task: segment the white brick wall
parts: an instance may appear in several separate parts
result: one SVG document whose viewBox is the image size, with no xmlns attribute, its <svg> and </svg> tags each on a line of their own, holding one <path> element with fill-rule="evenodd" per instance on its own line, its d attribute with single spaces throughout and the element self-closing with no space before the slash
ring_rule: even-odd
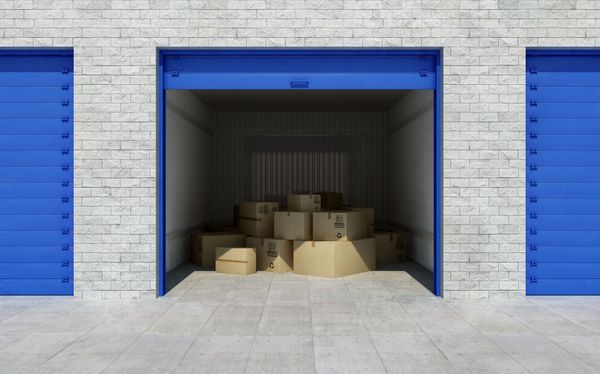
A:
<svg viewBox="0 0 600 374">
<path fill-rule="evenodd" d="M 524 293 L 525 190 L 524 179 L 525 48 L 539 46 L 597 46 L 600 34 L 598 0 L 379 0 L 367 1 L 283 0 L 259 1 L 195 0 L 142 0 L 138 1 L 80 0 L 0 1 L 0 47 L 60 46 L 75 47 L 75 118 L 76 174 L 75 199 L 76 296 L 94 298 L 125 298 L 155 295 L 156 276 L 156 94 L 156 47 L 341 47 L 444 47 L 444 296 L 454 298 L 512 297 Z"/>
</svg>

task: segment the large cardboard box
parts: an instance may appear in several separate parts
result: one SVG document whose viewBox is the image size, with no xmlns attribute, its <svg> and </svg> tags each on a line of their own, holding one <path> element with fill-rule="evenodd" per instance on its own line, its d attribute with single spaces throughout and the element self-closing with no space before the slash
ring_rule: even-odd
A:
<svg viewBox="0 0 600 374">
<path fill-rule="evenodd" d="M 377 266 L 381 266 L 393 264 L 405 261 L 407 253 L 407 235 L 405 232 L 391 231 L 380 231 L 375 232 L 376 246 L 376 262 Z"/>
<path fill-rule="evenodd" d="M 218 247 L 215 249 L 216 261 L 215 270 L 219 273 L 246 275 L 256 273 L 256 249 L 254 248 L 237 247 L 233 248 L 229 247 Z"/>
<path fill-rule="evenodd" d="M 367 236 L 371 237 L 374 236 L 375 226 L 374 216 L 375 216 L 374 212 L 374 208 L 352 208 L 352 210 L 361 211 L 365 212 L 367 215 Z"/>
<path fill-rule="evenodd" d="M 274 237 L 279 239 L 298 240 L 312 240 L 312 212 L 300 212 L 280 211 L 275 213 L 274 220 Z"/>
<path fill-rule="evenodd" d="M 273 237 L 274 221 L 274 212 L 278 211 L 280 205 L 276 202 L 241 202 L 239 208 L 239 231 L 244 234 L 257 237 Z"/>
<path fill-rule="evenodd" d="M 343 197 L 342 193 L 334 192 L 320 192 L 319 194 L 321 197 L 321 210 L 337 210 L 342 209 L 343 205 Z"/>
<path fill-rule="evenodd" d="M 294 267 L 294 272 L 299 274 L 334 278 L 374 270 L 375 268 L 375 238 L 365 238 L 352 241 L 294 241 L 294 251 L 293 255 Z"/>
<path fill-rule="evenodd" d="M 363 211 L 353 211 L 313 212 L 313 240 L 340 241 L 348 241 L 367 237 L 367 213 Z"/>
<path fill-rule="evenodd" d="M 256 248 L 257 252 L 257 271 L 283 272 L 289 272 L 293 270 L 293 243 L 291 240 L 268 238 L 247 237 L 246 244 L 247 247 Z"/>
<path fill-rule="evenodd" d="M 321 196 L 317 194 L 289 194 L 287 202 L 289 211 L 308 212 L 321 211 Z"/>
<path fill-rule="evenodd" d="M 229 232 L 198 232 L 194 234 L 193 242 L 192 259 L 194 263 L 200 266 L 207 266 L 211 267 L 215 265 L 215 247 L 226 247 L 245 246 L 246 236 L 242 234 Z"/>
</svg>

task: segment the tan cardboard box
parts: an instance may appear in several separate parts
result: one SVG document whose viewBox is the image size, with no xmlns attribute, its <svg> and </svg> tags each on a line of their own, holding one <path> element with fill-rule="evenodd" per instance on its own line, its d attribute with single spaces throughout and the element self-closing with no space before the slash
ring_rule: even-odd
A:
<svg viewBox="0 0 600 374">
<path fill-rule="evenodd" d="M 312 212 L 300 212 L 280 211 L 275 213 L 274 218 L 274 237 L 279 239 L 298 240 L 312 240 Z"/>
<path fill-rule="evenodd" d="M 319 194 L 321 197 L 321 210 L 337 210 L 342 209 L 343 203 L 343 197 L 342 193 L 334 192 L 320 192 Z"/>
<path fill-rule="evenodd" d="M 290 211 L 307 212 L 321 211 L 321 196 L 317 194 L 290 194 L 287 201 L 288 205 L 287 209 Z"/>
<path fill-rule="evenodd" d="M 200 266 L 215 266 L 215 247 L 232 247 L 245 245 L 246 240 L 246 236 L 238 233 L 224 232 L 199 232 L 194 234 L 193 242 L 192 257 L 193 262 Z"/>
<path fill-rule="evenodd" d="M 293 255 L 294 267 L 294 272 L 299 274 L 334 278 L 374 270 L 375 268 L 375 238 L 365 238 L 352 241 L 294 241 L 294 251 Z"/>
<path fill-rule="evenodd" d="M 348 241 L 367 237 L 367 213 L 363 211 L 334 211 L 330 212 L 313 212 L 313 240 Z"/>
<path fill-rule="evenodd" d="M 406 232 L 388 231 L 379 231 L 375 232 L 376 246 L 376 262 L 377 266 L 381 266 L 393 264 L 405 261 L 406 260 L 407 246 Z"/>
<path fill-rule="evenodd" d="M 374 208 L 352 208 L 352 210 L 360 211 L 364 211 L 367 215 L 367 236 L 371 237 L 374 236 L 374 231 L 375 225 L 374 218 L 375 214 L 374 213 Z"/>
<path fill-rule="evenodd" d="M 257 237 L 273 237 L 274 221 L 274 212 L 278 211 L 280 205 L 276 202 L 241 202 L 239 208 L 239 231 L 244 234 Z"/>
<path fill-rule="evenodd" d="M 237 247 L 233 248 L 229 247 L 218 247 L 215 249 L 216 261 L 215 270 L 219 273 L 246 275 L 256 273 L 256 248 L 251 248 Z"/>
<path fill-rule="evenodd" d="M 289 272 L 293 270 L 293 243 L 291 240 L 267 238 L 246 237 L 246 246 L 252 248 L 256 248 L 257 252 L 257 271 L 283 272 Z"/>
</svg>

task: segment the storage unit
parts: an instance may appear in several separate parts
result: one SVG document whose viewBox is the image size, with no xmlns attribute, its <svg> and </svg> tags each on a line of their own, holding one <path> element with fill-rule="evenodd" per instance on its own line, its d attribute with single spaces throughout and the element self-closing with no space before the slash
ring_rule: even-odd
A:
<svg viewBox="0 0 600 374">
<path fill-rule="evenodd" d="M 71 50 L 33 50 L 0 50 L 0 294 L 40 295 L 44 294 L 65 295 L 73 294 L 73 72 L 73 58 Z"/>
<path fill-rule="evenodd" d="M 221 50 L 217 51 L 163 51 L 160 62 L 162 74 L 159 82 L 161 126 L 159 233 L 162 259 L 170 252 L 180 253 L 167 257 L 183 259 L 187 247 L 175 236 L 186 234 L 190 228 L 204 226 L 211 222 L 233 222 L 233 205 L 246 201 L 275 201 L 285 210 L 288 194 L 296 192 L 314 194 L 325 191 L 342 193 L 346 205 L 374 208 L 374 220 L 381 225 L 414 226 L 425 238 L 415 246 L 422 255 L 419 261 L 437 274 L 436 293 L 440 295 L 439 242 L 439 187 L 439 138 L 435 135 L 439 125 L 439 56 L 437 51 L 331 50 L 285 50 L 243 51 Z M 178 213 L 190 206 L 199 207 L 184 218 Z M 167 264 L 162 260 L 159 273 L 164 277 Z M 194 188 L 182 188 L 186 180 L 194 184 Z"/>
<path fill-rule="evenodd" d="M 530 295 L 581 295 L 600 294 L 600 127 L 598 121 L 600 114 L 600 55 L 599 51 L 529 50 L 527 56 L 527 205 L 526 293 Z"/>
</svg>

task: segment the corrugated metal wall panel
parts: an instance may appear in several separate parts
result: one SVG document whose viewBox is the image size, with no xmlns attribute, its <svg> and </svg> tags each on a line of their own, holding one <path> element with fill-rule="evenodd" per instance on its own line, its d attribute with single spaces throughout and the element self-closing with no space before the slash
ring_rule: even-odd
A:
<svg viewBox="0 0 600 374">
<path fill-rule="evenodd" d="M 386 147 L 387 161 L 387 182 L 386 203 L 388 220 L 411 229 L 414 233 L 411 243 L 411 257 L 420 264 L 433 271 L 433 222 L 434 218 L 433 201 L 434 154 L 433 132 L 434 128 L 433 99 L 433 91 L 412 91 L 399 102 L 396 106 L 389 111 L 388 120 L 388 135 Z"/>
</svg>

